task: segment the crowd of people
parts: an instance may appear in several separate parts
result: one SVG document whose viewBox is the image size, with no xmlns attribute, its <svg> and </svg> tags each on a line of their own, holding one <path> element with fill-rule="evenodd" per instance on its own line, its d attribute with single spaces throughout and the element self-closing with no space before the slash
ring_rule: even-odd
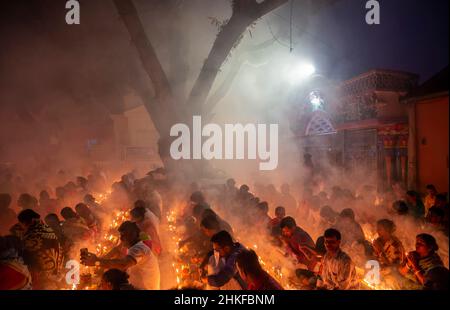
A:
<svg viewBox="0 0 450 310">
<path fill-rule="evenodd" d="M 162 289 L 164 260 L 182 259 L 194 266 L 197 286 L 207 289 L 279 290 L 288 289 L 264 262 L 260 251 L 271 251 L 281 254 L 283 267 L 291 273 L 289 288 L 305 289 L 346 290 L 370 288 L 364 284 L 364 276 L 359 271 L 369 259 L 379 261 L 381 282 L 392 289 L 448 289 L 448 202 L 446 193 L 439 193 L 433 185 L 427 185 L 424 198 L 417 192 L 396 188 L 384 195 L 381 203 L 376 190 L 369 186 L 361 187 L 359 194 L 338 186 L 327 185 L 329 190 L 316 190 L 324 186 L 302 186 L 291 192 L 289 184 L 282 184 L 279 192 L 273 184 L 266 185 L 255 183 L 253 192 L 247 184 L 237 187 L 234 179 L 229 179 L 223 184 L 210 185 L 193 183 L 186 187 L 171 184 L 167 179 L 157 180 L 154 171 L 139 179 L 134 173 L 127 173 L 109 187 L 107 179 L 100 171 L 94 171 L 86 177 L 81 176 L 61 178 L 63 172 L 58 173 L 52 188 L 49 184 L 37 190 L 27 191 L 24 180 L 2 171 L 0 195 L 0 289 L 67 289 L 66 262 L 78 259 L 85 268 L 94 268 L 99 280 L 97 288 L 111 290 Z M 174 209 L 178 210 L 176 224 L 180 239 L 176 246 L 180 257 L 174 258 L 169 250 L 165 213 Z M 96 252 L 95 247 L 112 228 L 119 240 L 105 252 Z M 111 228 L 108 222 L 115 211 L 129 211 L 129 218 Z M 439 254 L 439 240 L 446 237 L 446 256 L 443 260 Z M 408 224 L 424 230 L 415 234 L 413 241 Z M 252 245 L 254 240 L 258 240 L 260 248 Z M 163 169 L 156 172 L 164 175 Z"/>
</svg>

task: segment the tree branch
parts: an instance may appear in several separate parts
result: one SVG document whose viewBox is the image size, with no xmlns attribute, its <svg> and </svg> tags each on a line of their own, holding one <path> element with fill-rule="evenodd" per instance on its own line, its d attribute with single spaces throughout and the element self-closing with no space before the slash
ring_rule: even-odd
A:
<svg viewBox="0 0 450 310">
<path fill-rule="evenodd" d="M 154 49 L 146 34 L 141 21 L 132 0 L 113 0 L 118 12 L 122 19 L 137 50 L 145 71 L 152 82 L 155 93 L 155 101 L 145 102 L 151 105 L 146 107 L 153 112 L 151 116 L 161 135 L 165 134 L 169 127 L 171 120 L 176 121 L 180 118 L 176 113 L 175 105 L 169 82 L 165 73 L 161 65 Z"/>
<path fill-rule="evenodd" d="M 263 49 L 271 45 L 275 42 L 274 37 L 259 44 L 253 46 L 249 46 L 245 51 L 241 52 L 234 56 L 231 64 L 230 65 L 230 69 L 227 75 L 222 83 L 212 95 L 208 98 L 205 109 L 206 119 L 210 118 L 212 111 L 228 92 L 231 87 L 233 81 L 237 74 L 238 74 L 241 67 L 245 61 L 242 58 L 244 54 L 249 53 Z"/>
<path fill-rule="evenodd" d="M 204 104 L 216 77 L 222 65 L 230 52 L 239 41 L 244 31 L 259 18 L 287 2 L 287 0 L 267 0 L 259 4 L 254 0 L 235 0 L 233 3 L 233 13 L 228 23 L 222 29 L 219 33 L 208 56 L 192 89 L 188 99 L 187 104 L 194 114 L 202 115 L 204 112 Z"/>
</svg>

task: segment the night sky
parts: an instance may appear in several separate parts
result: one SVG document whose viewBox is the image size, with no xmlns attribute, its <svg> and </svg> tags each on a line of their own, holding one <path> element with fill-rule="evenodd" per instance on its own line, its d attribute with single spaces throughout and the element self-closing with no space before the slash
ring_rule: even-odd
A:
<svg viewBox="0 0 450 310">
<path fill-rule="evenodd" d="M 347 79 L 371 69 L 380 68 L 406 71 L 419 74 L 421 82 L 426 80 L 448 65 L 449 41 L 449 27 L 448 20 L 449 0 L 432 0 L 428 1 L 410 0 L 380 0 L 381 16 L 380 25 L 366 25 L 365 20 L 365 0 L 342 0 L 323 10 L 309 22 L 308 31 L 305 36 L 311 45 L 310 50 L 311 57 L 319 71 L 323 74 L 336 79 Z M 289 17 L 289 7 L 287 6 L 279 13 L 285 17 Z M 300 17 L 298 10 L 294 10 L 296 18 Z M 297 51 L 302 50 L 301 46 L 296 46 Z"/>
</svg>

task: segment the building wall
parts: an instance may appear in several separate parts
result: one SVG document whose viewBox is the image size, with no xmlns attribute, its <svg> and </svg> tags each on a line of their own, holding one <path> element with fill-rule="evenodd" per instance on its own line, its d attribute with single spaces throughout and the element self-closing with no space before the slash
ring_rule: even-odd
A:
<svg viewBox="0 0 450 310">
<path fill-rule="evenodd" d="M 447 96 L 428 100 L 420 101 L 416 103 L 417 160 L 418 182 L 418 189 L 424 192 L 426 184 L 434 184 L 437 188 L 439 192 L 448 192 L 449 166 L 448 158 L 449 142 L 449 98 Z"/>
</svg>

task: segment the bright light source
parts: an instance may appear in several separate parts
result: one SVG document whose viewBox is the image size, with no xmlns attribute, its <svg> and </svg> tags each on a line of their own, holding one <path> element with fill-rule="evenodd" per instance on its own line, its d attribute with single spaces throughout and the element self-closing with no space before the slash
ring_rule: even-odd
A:
<svg viewBox="0 0 450 310">
<path fill-rule="evenodd" d="M 287 75 L 288 80 L 293 84 L 295 84 L 301 82 L 301 81 L 315 73 L 315 68 L 312 64 L 306 63 L 302 63 L 298 65 L 297 65 L 292 68 L 288 70 Z"/>
<path fill-rule="evenodd" d="M 323 109 L 324 100 L 323 99 L 319 91 L 311 91 L 309 95 L 309 101 L 312 107 L 313 111 L 321 109 Z"/>
</svg>

